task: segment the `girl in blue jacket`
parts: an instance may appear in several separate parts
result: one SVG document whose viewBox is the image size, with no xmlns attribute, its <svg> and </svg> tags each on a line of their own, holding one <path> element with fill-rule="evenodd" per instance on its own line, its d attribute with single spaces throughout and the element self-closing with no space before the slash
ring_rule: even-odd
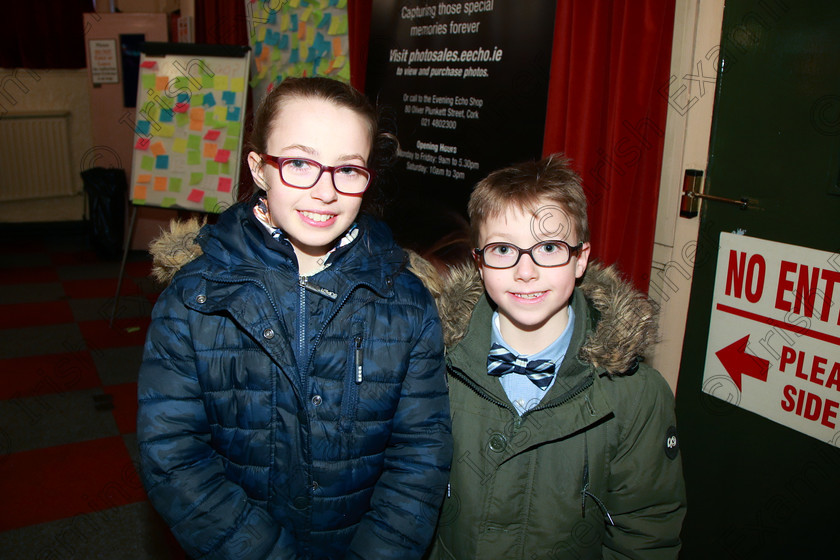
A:
<svg viewBox="0 0 840 560">
<path fill-rule="evenodd" d="M 248 163 L 259 193 L 250 201 L 228 209 L 212 227 L 178 224 L 153 246 L 160 277 L 171 281 L 154 308 L 139 379 L 138 433 L 143 481 L 149 497 L 188 554 L 206 559 L 320 558 L 420 559 L 431 539 L 448 476 L 452 450 L 441 329 L 432 298 L 408 268 L 408 255 L 396 246 L 386 225 L 359 212 L 364 194 L 375 177 L 370 165 L 378 137 L 376 112 L 363 95 L 343 83 L 323 78 L 286 79 L 268 94 L 256 113 Z"/>
</svg>

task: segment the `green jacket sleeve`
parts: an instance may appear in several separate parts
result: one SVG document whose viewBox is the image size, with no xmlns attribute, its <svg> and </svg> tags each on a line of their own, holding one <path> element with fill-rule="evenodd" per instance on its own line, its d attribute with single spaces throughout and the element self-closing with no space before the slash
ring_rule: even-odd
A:
<svg viewBox="0 0 840 560">
<path fill-rule="evenodd" d="M 629 558 L 650 559 L 677 558 L 680 547 L 680 532 L 686 509 L 685 489 L 674 414 L 674 398 L 669 386 L 659 373 L 646 365 L 642 365 L 631 384 L 635 390 L 624 399 L 626 414 L 618 410 L 620 429 L 618 445 L 609 465 L 609 490 L 604 504 L 614 520 L 614 526 L 608 526 L 603 545 L 603 559 Z"/>
</svg>

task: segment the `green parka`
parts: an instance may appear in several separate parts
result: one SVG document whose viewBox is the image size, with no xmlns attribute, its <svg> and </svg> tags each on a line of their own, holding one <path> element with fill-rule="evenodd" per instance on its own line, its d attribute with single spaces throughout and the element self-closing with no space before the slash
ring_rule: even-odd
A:
<svg viewBox="0 0 840 560">
<path fill-rule="evenodd" d="M 571 296 L 575 317 L 573 338 L 555 382 L 539 405 L 519 417 L 497 379 L 486 375 L 486 360 L 491 342 L 492 303 L 485 294 L 479 276 L 471 266 L 457 269 L 444 281 L 430 273 L 426 279 L 437 299 L 448 350 L 447 364 L 454 442 L 454 452 L 450 483 L 430 557 L 434 559 L 491 559 L 640 558 L 645 559 L 676 558 L 680 547 L 679 535 L 686 508 L 684 483 L 677 439 L 673 393 L 661 375 L 638 359 L 656 336 L 656 318 L 651 303 L 619 278 L 617 272 L 594 265 Z"/>
</svg>

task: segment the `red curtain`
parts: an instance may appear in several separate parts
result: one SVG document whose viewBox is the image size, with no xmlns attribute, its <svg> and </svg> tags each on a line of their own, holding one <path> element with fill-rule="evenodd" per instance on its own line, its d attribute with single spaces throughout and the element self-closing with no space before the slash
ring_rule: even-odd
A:
<svg viewBox="0 0 840 560">
<path fill-rule="evenodd" d="M 237 45 L 248 46 L 248 37 L 249 23 L 246 19 L 246 10 L 244 2 L 240 0 L 233 1 L 227 0 L 203 0 L 195 3 L 195 33 L 196 43 L 204 44 Z"/>
<path fill-rule="evenodd" d="M 582 178 L 587 191 L 593 256 L 606 263 L 615 263 L 641 291 L 648 293 L 667 107 L 667 100 L 658 90 L 668 83 L 675 0 L 559 0 L 557 6 L 549 95 L 543 153 L 565 152 Z"/>
</svg>

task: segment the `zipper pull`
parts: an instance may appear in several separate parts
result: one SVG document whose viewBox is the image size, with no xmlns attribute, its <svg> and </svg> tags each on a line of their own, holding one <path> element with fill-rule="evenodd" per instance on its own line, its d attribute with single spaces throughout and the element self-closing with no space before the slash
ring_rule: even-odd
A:
<svg viewBox="0 0 840 560">
<path fill-rule="evenodd" d="M 451 483 L 448 483 L 447 486 L 447 498 L 450 498 L 451 496 Z"/>
<path fill-rule="evenodd" d="M 303 276 L 299 276 L 299 285 L 305 289 L 309 291 L 327 298 L 334 302 L 337 299 L 338 295 L 332 291 L 309 282 L 307 277 Z"/>
<path fill-rule="evenodd" d="M 360 385 L 363 381 L 363 379 L 362 348 L 361 350 L 362 337 L 357 335 L 354 339 L 355 345 L 355 382 Z"/>
</svg>

